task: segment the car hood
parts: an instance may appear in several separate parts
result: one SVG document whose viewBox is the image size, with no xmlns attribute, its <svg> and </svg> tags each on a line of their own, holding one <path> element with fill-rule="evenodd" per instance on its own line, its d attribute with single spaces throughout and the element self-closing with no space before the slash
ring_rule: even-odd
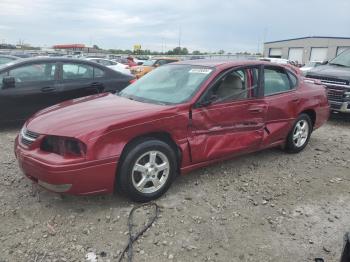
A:
<svg viewBox="0 0 350 262">
<path fill-rule="evenodd" d="M 157 105 L 135 101 L 111 94 L 103 94 L 101 95 L 95 95 L 67 101 L 40 111 L 27 121 L 26 128 L 35 133 L 61 136 L 76 137 L 78 138 L 91 133 L 107 128 L 112 125 L 120 124 L 145 117 L 157 112 L 168 109 L 168 106 Z"/>
<path fill-rule="evenodd" d="M 139 69 L 143 71 L 146 70 L 151 70 L 154 68 L 151 66 L 135 66 L 130 69 L 135 70 L 139 70 Z"/>
<path fill-rule="evenodd" d="M 327 64 L 328 65 L 324 65 L 316 67 L 311 70 L 307 73 L 307 76 L 315 76 L 335 78 L 339 79 L 344 80 L 350 81 L 350 67 L 344 67 L 335 65 Z"/>
</svg>

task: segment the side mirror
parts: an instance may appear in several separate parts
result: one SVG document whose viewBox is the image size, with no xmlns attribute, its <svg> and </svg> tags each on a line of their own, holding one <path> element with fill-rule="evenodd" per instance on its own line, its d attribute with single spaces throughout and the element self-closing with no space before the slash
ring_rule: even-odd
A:
<svg viewBox="0 0 350 262">
<path fill-rule="evenodd" d="M 2 81 L 3 85 L 3 89 L 12 88 L 16 87 L 15 86 L 15 78 L 10 76 L 5 76 L 7 77 L 4 77 Z"/>
<path fill-rule="evenodd" d="M 197 107 L 203 107 L 208 106 L 217 100 L 218 100 L 218 96 L 213 94 L 209 97 L 209 98 L 199 102 L 197 105 Z"/>
<path fill-rule="evenodd" d="M 329 63 L 328 62 L 327 60 L 323 61 L 322 61 L 321 65 L 325 65 Z"/>
</svg>

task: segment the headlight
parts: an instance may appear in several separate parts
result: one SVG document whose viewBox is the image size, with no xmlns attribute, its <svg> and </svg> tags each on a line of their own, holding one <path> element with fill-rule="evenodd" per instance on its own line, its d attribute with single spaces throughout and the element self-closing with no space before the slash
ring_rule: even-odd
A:
<svg viewBox="0 0 350 262">
<path fill-rule="evenodd" d="M 54 153 L 65 157 L 84 157 L 86 154 L 86 145 L 80 141 L 74 138 L 65 137 L 53 136 L 46 136 L 43 140 L 41 144 L 41 150 L 48 152 Z"/>
</svg>

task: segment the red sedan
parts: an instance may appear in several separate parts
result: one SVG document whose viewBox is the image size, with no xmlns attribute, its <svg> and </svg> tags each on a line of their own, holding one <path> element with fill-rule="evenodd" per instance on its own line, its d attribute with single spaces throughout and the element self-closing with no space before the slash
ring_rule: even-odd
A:
<svg viewBox="0 0 350 262">
<path fill-rule="evenodd" d="M 305 148 L 313 131 L 327 121 L 329 114 L 329 106 L 324 87 L 308 81 L 290 67 L 261 61 L 225 62 L 198 60 L 181 62 L 162 66 L 148 74 L 116 95 L 110 94 L 101 94 L 68 101 L 41 111 L 26 122 L 15 142 L 15 153 L 21 168 L 26 176 L 46 189 L 56 192 L 82 195 L 113 192 L 118 187 L 135 201 L 148 201 L 163 195 L 178 174 L 238 155 L 279 146 L 292 153 L 297 153 Z"/>
</svg>

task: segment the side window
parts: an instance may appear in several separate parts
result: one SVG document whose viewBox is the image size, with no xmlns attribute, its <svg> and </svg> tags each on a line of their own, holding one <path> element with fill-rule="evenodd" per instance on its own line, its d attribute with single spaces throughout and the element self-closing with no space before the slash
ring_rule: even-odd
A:
<svg viewBox="0 0 350 262">
<path fill-rule="evenodd" d="M 212 88 L 210 96 L 216 96 L 216 103 L 234 101 L 252 98 L 256 97 L 258 93 L 258 68 L 246 68 L 232 71 L 228 73 L 223 76 L 219 80 Z"/>
<path fill-rule="evenodd" d="M 291 89 L 291 84 L 290 82 L 287 74 L 283 68 L 265 68 L 264 71 L 264 92 L 265 96 L 271 95 L 287 91 Z"/>
<path fill-rule="evenodd" d="M 161 60 L 163 59 L 159 60 L 155 63 L 158 64 L 160 66 L 165 64 L 168 62 L 165 60 Z"/>
<path fill-rule="evenodd" d="M 11 76 L 15 78 L 16 83 L 25 83 L 29 82 L 46 81 L 50 81 L 55 80 L 55 74 L 56 64 L 54 63 L 39 63 L 37 64 L 33 64 L 21 66 L 10 70 L 9 72 L 9 76 Z"/>
<path fill-rule="evenodd" d="M 13 59 L 6 57 L 0 57 L 0 65 L 2 65 L 10 62 L 14 60 Z"/>
<path fill-rule="evenodd" d="M 102 65 L 107 66 L 109 65 L 109 62 L 105 60 L 100 59 L 99 61 L 98 59 L 98 63 Z"/>
<path fill-rule="evenodd" d="M 69 63 L 67 64 L 63 64 L 62 68 L 63 70 L 62 74 L 63 80 L 70 80 L 89 79 L 93 79 L 93 67 L 88 65 L 82 64 L 75 64 Z"/>
<path fill-rule="evenodd" d="M 291 82 L 291 86 L 292 90 L 294 87 L 295 89 L 298 83 L 297 78 L 294 74 L 293 74 L 290 72 L 288 72 L 288 75 Z"/>
<path fill-rule="evenodd" d="M 102 70 L 96 67 L 94 67 L 94 78 L 101 78 L 105 76 L 105 72 Z"/>
</svg>

